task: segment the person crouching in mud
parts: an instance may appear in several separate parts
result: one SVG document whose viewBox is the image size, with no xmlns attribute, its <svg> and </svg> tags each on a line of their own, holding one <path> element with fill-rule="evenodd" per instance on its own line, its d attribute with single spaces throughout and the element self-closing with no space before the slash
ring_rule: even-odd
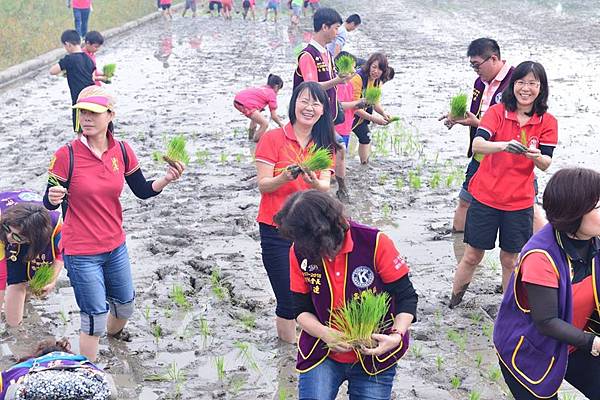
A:
<svg viewBox="0 0 600 400">
<path fill-rule="evenodd" d="M 310 190 L 292 194 L 275 218 L 282 235 L 295 243 L 290 250 L 290 275 L 295 318 L 302 329 L 298 342 L 299 399 L 334 400 L 343 381 L 348 381 L 348 393 L 351 399 L 364 398 L 390 399 L 397 362 L 407 352 L 409 341 L 409 329 L 416 316 L 418 297 L 408 276 L 408 266 L 395 247 L 391 239 L 378 230 L 348 220 L 344 213 L 344 206 L 340 201 L 325 193 Z M 378 293 L 386 292 L 392 297 L 389 306 L 382 314 L 391 316 L 382 332 L 371 336 L 375 347 L 358 349 L 338 339 L 340 333 L 331 322 L 333 308 L 338 308 L 368 292 Z"/>
<path fill-rule="evenodd" d="M 512 275 L 496 320 L 494 330 L 494 342 L 505 381 L 516 400 L 558 399 L 557 392 L 564 378 L 589 399 L 600 399 L 600 356 L 600 305 L 597 300 L 600 296 L 600 173 L 585 168 L 570 168 L 557 171 L 549 181 L 543 195 L 543 204 L 549 223 L 531 238 L 523 248 L 517 267 Z"/>
</svg>

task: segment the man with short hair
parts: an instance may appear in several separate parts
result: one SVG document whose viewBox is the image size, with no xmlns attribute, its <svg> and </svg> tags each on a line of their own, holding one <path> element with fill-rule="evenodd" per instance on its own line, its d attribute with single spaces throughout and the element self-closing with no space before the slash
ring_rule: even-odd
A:
<svg viewBox="0 0 600 400">
<path fill-rule="evenodd" d="M 352 14 L 347 18 L 345 22 L 338 30 L 335 40 L 327 45 L 327 49 L 334 59 L 335 59 L 342 50 L 347 41 L 347 33 L 356 30 L 361 23 L 362 22 L 360 16 L 357 14 Z"/>
<path fill-rule="evenodd" d="M 444 124 L 450 129 L 456 124 L 468 126 L 470 130 L 470 139 L 467 156 L 472 157 L 465 174 L 465 180 L 459 194 L 459 202 L 454 215 L 453 228 L 454 232 L 463 232 L 467 211 L 472 200 L 472 196 L 468 191 L 468 184 L 478 168 L 483 155 L 472 153 L 472 143 L 481 118 L 490 106 L 495 104 L 500 103 L 503 91 L 508 84 L 514 68 L 509 65 L 506 61 L 502 60 L 499 45 L 495 40 L 488 38 L 480 38 L 471 42 L 466 53 L 471 66 L 478 76 L 474 83 L 473 91 L 470 109 L 462 119 L 453 119 L 450 114 L 442 116 L 439 120 L 444 120 Z"/>
</svg>

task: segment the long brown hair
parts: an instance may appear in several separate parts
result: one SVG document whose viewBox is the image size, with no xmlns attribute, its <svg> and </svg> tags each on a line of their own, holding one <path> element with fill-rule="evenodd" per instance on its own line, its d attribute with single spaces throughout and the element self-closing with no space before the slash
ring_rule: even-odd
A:
<svg viewBox="0 0 600 400">
<path fill-rule="evenodd" d="M 43 253 L 50 242 L 53 228 L 51 219 L 48 210 L 40 204 L 24 202 L 16 204 L 6 209 L 1 216 L 1 223 L 13 227 L 18 228 L 23 236 L 29 240 L 29 250 L 25 257 L 26 262 L 32 261 L 38 256 Z M 6 233 L 4 229 L 0 229 L 0 241 L 7 243 Z"/>
<path fill-rule="evenodd" d="M 370 72 L 372 64 L 378 63 L 379 68 L 382 72 L 382 77 L 373 83 L 377 86 L 381 83 L 387 82 L 388 72 L 389 66 L 387 57 L 385 54 L 378 52 L 372 54 L 362 68 L 368 80 L 370 79 Z"/>
</svg>

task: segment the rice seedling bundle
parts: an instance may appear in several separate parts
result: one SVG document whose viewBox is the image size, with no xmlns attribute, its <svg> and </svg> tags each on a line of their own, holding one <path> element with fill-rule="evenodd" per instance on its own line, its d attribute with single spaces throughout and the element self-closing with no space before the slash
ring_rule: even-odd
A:
<svg viewBox="0 0 600 400">
<path fill-rule="evenodd" d="M 332 327 L 341 332 L 335 342 L 340 343 L 345 343 L 356 349 L 363 347 L 372 348 L 375 344 L 373 339 L 371 338 L 372 334 L 382 332 L 385 328 L 384 318 L 389 309 L 390 297 L 388 293 L 384 292 L 377 294 L 370 290 L 363 291 L 358 299 L 354 299 L 346 303 L 343 307 L 333 310 L 331 319 Z"/>
<path fill-rule="evenodd" d="M 380 100 L 382 91 L 381 92 L 381 88 L 377 87 L 367 87 L 369 88 L 365 89 L 364 97 L 366 101 L 369 105 L 373 105 L 377 104 Z"/>
<path fill-rule="evenodd" d="M 185 165 L 189 164 L 190 159 L 188 153 L 186 149 L 186 141 L 183 135 L 178 135 L 173 138 L 168 142 L 166 154 L 165 153 L 162 157 L 163 160 L 176 169 L 176 162 L 180 162 Z"/>
<path fill-rule="evenodd" d="M 467 93 L 461 92 L 455 96 L 451 99 L 450 106 L 450 113 L 451 117 L 456 119 L 460 118 L 464 118 L 467 110 Z"/>
<path fill-rule="evenodd" d="M 296 177 L 302 172 L 318 171 L 325 170 L 331 167 L 332 163 L 332 155 L 330 150 L 325 148 L 317 148 L 317 146 L 313 144 L 307 151 L 306 155 L 298 155 L 295 165 L 290 165 L 287 169 L 292 172 L 293 176 Z"/>
<path fill-rule="evenodd" d="M 53 280 L 54 276 L 54 269 L 51 264 L 46 262 L 41 264 L 36 270 L 34 277 L 29 281 L 29 285 L 32 291 L 35 295 L 39 295 L 42 293 L 42 289 L 46 286 Z"/>
<path fill-rule="evenodd" d="M 114 75 L 116 68 L 116 64 L 112 63 L 110 64 L 105 64 L 103 67 L 103 74 L 106 78 L 108 80 L 104 81 L 107 83 L 111 83 L 111 79 Z"/>
<path fill-rule="evenodd" d="M 336 59 L 335 64 L 337 69 L 340 76 L 344 76 L 349 75 L 355 72 L 355 62 L 353 57 L 346 55 L 342 55 Z"/>
<path fill-rule="evenodd" d="M 390 123 L 398 121 L 400 121 L 400 117 L 398 116 L 392 116 L 389 120 Z"/>
</svg>

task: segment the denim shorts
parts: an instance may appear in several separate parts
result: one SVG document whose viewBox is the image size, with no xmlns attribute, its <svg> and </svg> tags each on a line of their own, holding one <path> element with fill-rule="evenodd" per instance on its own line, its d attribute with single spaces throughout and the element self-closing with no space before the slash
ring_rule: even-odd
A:
<svg viewBox="0 0 600 400">
<path fill-rule="evenodd" d="M 109 309 L 116 318 L 128 318 L 130 315 L 119 315 L 119 311 L 126 305 L 133 303 L 135 296 L 128 253 L 126 244 L 124 243 L 112 251 L 95 255 L 64 255 L 64 261 L 77 303 L 80 309 L 82 318 L 82 331 L 89 334 L 87 330 L 96 331 L 100 328 L 94 323 L 96 318 L 105 322 Z"/>
<path fill-rule="evenodd" d="M 301 373 L 299 377 L 299 400 L 335 400 L 340 386 L 344 381 L 348 380 L 348 394 L 350 400 L 361 400 L 365 399 L 384 400 L 390 400 L 394 378 L 396 373 L 396 367 L 394 366 L 374 376 L 368 375 L 362 368 L 361 363 L 347 364 L 337 362 L 327 357 L 321 364 L 305 373 Z"/>
<path fill-rule="evenodd" d="M 276 227 L 262 223 L 259 223 L 259 229 L 260 233 L 263 264 L 267 272 L 277 303 L 275 313 L 278 317 L 290 320 L 294 320 L 294 313 L 292 301 L 292 293 L 290 287 L 290 274 L 289 253 L 292 242 L 282 237 Z"/>
</svg>

